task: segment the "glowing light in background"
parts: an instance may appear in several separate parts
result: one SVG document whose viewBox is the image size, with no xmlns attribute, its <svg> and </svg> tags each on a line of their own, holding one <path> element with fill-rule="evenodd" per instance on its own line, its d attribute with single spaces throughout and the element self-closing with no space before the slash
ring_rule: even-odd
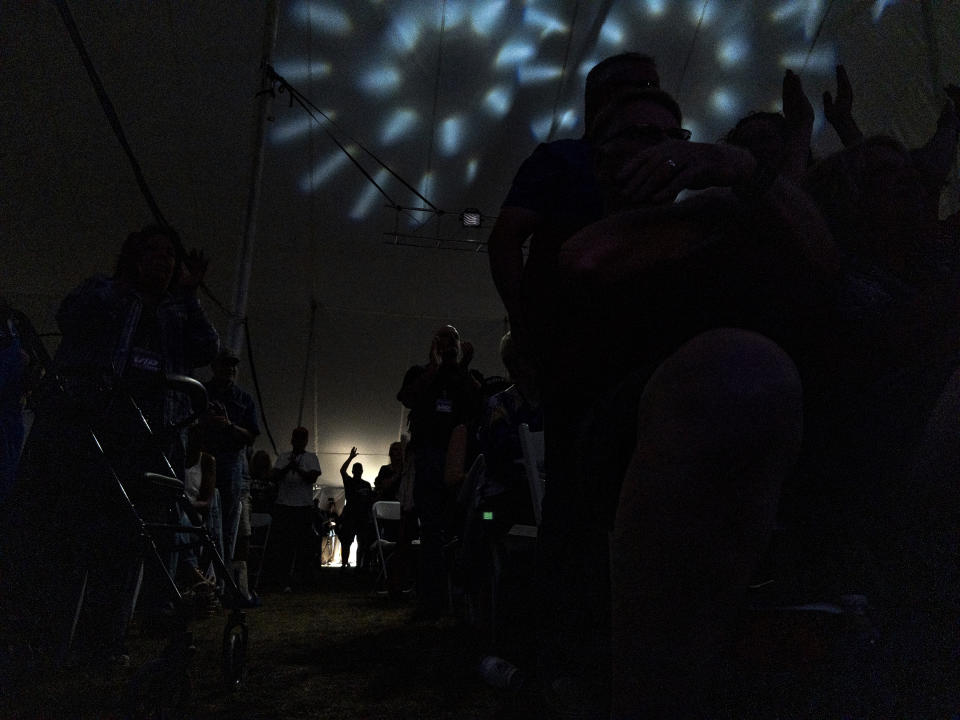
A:
<svg viewBox="0 0 960 720">
<path fill-rule="evenodd" d="M 493 117 L 501 118 L 509 112 L 513 99 L 512 92 L 505 86 L 501 85 L 490 89 L 485 96 L 483 102 L 484 107 Z"/>
<path fill-rule="evenodd" d="M 350 159 L 341 150 L 337 149 L 331 153 L 310 173 L 300 180 L 299 186 L 302 192 L 311 192 L 317 189 L 337 174 L 342 169 L 351 163 Z M 357 151 L 357 146 L 351 145 L 346 148 L 351 155 Z"/>
<path fill-rule="evenodd" d="M 350 212 L 350 218 L 354 220 L 362 220 L 367 217 L 378 199 L 384 199 L 379 190 L 372 184 L 368 183 L 361 192 Z M 381 168 L 374 177 L 374 181 L 382 188 L 390 177 L 387 170 Z"/>
<path fill-rule="evenodd" d="M 539 142 L 543 142 L 548 139 L 553 122 L 553 114 L 543 115 L 533 120 L 530 125 L 531 135 Z M 567 109 L 557 119 L 557 132 L 566 133 L 575 127 L 579 118 L 578 113 L 572 109 Z"/>
<path fill-rule="evenodd" d="M 416 127 L 419 117 L 415 110 L 407 108 L 397 108 L 385 122 L 380 135 L 381 143 L 385 145 L 390 145 L 400 140 L 406 136 Z"/>
<path fill-rule="evenodd" d="M 449 157 L 456 154 L 460 147 L 463 134 L 463 128 L 464 124 L 461 116 L 457 115 L 448 118 L 441 122 L 438 129 L 440 150 L 442 154 Z M 425 192 L 425 197 L 429 197 Z"/>
<path fill-rule="evenodd" d="M 746 59 L 749 51 L 749 45 L 741 38 L 728 38 L 721 42 L 717 50 L 717 58 L 725 67 L 733 67 Z"/>
<path fill-rule="evenodd" d="M 455 28 L 463 22 L 468 16 L 468 4 L 462 0 L 447 0 L 443 5 L 443 12 L 435 10 L 433 13 L 433 27 L 438 32 L 442 27 L 446 30 L 450 30 Z"/>
<path fill-rule="evenodd" d="M 530 42 L 521 40 L 508 40 L 500 49 L 494 62 L 494 67 L 501 68 L 507 66 L 514 66 L 534 57 L 536 53 L 535 47 Z"/>
<path fill-rule="evenodd" d="M 471 22 L 473 29 L 478 35 L 485 36 L 490 35 L 502 20 L 504 12 L 507 6 L 507 0 L 496 0 L 498 1 L 484 3 L 476 2 L 472 4 Z"/>
<path fill-rule="evenodd" d="M 555 16 L 537 8 L 528 6 L 524 12 L 524 24 L 536 28 L 540 29 L 540 38 L 542 39 L 554 33 L 564 33 L 568 32 L 568 26 L 560 19 Z"/>
<path fill-rule="evenodd" d="M 342 10 L 325 3 L 309 2 L 299 2 L 293 6 L 292 13 L 295 18 L 323 33 L 338 36 L 347 36 L 352 30 L 352 23 L 348 15 Z"/>
<path fill-rule="evenodd" d="M 813 38 L 815 34 L 823 11 L 821 0 L 808 0 L 804 17 L 804 29 L 805 39 L 809 40 Z"/>
<path fill-rule="evenodd" d="M 389 66 L 385 66 L 370 71 L 361 76 L 359 82 L 360 87 L 372 95 L 383 96 L 391 94 L 399 87 L 401 80 L 400 72 L 396 68 Z"/>
<path fill-rule="evenodd" d="M 521 85 L 525 85 L 552 81 L 558 79 L 562 73 L 562 68 L 557 65 L 529 64 L 522 64 L 518 71 L 518 81 Z"/>
<path fill-rule="evenodd" d="M 730 90 L 723 88 L 717 88 L 711 95 L 709 101 L 709 106 L 716 112 L 721 115 L 729 117 L 733 116 L 740 112 L 740 107 L 736 97 Z"/>
</svg>

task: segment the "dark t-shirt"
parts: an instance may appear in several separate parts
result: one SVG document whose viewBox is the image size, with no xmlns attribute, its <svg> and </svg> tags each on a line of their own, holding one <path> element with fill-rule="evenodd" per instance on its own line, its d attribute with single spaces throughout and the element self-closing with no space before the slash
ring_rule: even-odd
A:
<svg viewBox="0 0 960 720">
<path fill-rule="evenodd" d="M 571 234 L 602 216 L 603 206 L 602 196 L 594 174 L 588 141 L 582 139 L 565 139 L 538 145 L 534 151 L 520 166 L 502 206 L 522 208 L 534 211 L 541 215 L 551 228 L 546 232 L 537 233 L 532 241 L 527 266 L 527 273 L 555 267 L 560 245 Z"/>
<path fill-rule="evenodd" d="M 479 392 L 467 371 L 456 365 L 440 365 L 432 381 L 421 390 L 411 403 L 409 416 L 411 441 L 420 446 L 446 450 L 452 430 L 458 425 L 470 423 L 478 414 Z M 426 366 L 413 366 L 406 373 L 403 383 L 404 388 L 414 384 L 427 370 Z"/>
</svg>

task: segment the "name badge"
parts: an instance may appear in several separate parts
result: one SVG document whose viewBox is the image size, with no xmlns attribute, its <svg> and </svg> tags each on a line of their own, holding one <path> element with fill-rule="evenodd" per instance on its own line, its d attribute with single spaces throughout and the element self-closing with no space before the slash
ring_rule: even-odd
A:
<svg viewBox="0 0 960 720">
<path fill-rule="evenodd" d="M 438 398 L 436 401 L 435 408 L 436 412 L 443 413 L 453 413 L 453 405 L 452 401 L 446 398 Z"/>
<path fill-rule="evenodd" d="M 157 373 L 161 371 L 161 359 L 159 354 L 142 348 L 133 348 L 131 354 L 130 362 L 132 367 L 142 372 Z"/>
</svg>

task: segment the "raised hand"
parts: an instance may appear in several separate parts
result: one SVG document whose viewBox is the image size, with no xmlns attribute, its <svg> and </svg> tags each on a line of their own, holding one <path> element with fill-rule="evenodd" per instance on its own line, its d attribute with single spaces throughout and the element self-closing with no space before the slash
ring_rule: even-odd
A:
<svg viewBox="0 0 960 720">
<path fill-rule="evenodd" d="M 853 97 L 852 86 L 843 65 L 838 65 L 836 69 L 837 87 L 837 94 L 835 100 L 829 91 L 823 92 L 823 103 L 825 117 L 834 128 L 844 145 L 848 145 L 862 138 L 862 133 L 857 125 L 852 113 Z"/>
<path fill-rule="evenodd" d="M 355 446 L 351 448 L 349 455 L 349 459 L 351 460 L 359 455 L 356 447 Z"/>
</svg>

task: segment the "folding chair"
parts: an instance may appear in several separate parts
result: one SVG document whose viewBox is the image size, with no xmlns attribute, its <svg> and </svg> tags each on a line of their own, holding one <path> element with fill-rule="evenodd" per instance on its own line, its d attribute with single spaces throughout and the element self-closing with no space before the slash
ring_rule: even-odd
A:
<svg viewBox="0 0 960 720">
<path fill-rule="evenodd" d="M 532 432 L 527 423 L 522 423 L 519 428 L 519 434 L 523 458 L 522 460 L 529 486 L 531 501 L 533 507 L 536 526 L 516 524 L 509 531 L 509 535 L 528 537 L 536 537 L 538 528 L 542 520 L 542 504 L 545 487 L 544 456 L 544 435 L 543 431 Z"/>
<path fill-rule="evenodd" d="M 249 589 L 255 593 L 258 588 L 263 567 L 265 563 L 267 548 L 271 530 L 272 522 L 272 516 L 268 513 L 251 513 L 250 519 L 252 536 L 249 545 L 249 550 L 257 550 L 259 553 L 259 560 L 253 586 Z M 263 539 L 261 543 L 254 543 L 253 539 L 257 534 L 259 529 L 263 529 Z"/>
<path fill-rule="evenodd" d="M 397 544 L 395 540 L 386 539 L 384 522 L 393 522 L 398 532 L 401 518 L 401 503 L 397 501 L 378 501 L 373 504 L 371 511 L 376 538 L 369 548 L 376 551 L 380 566 L 379 572 L 374 582 L 378 585 L 381 580 L 387 582 L 387 560 L 393 552 Z"/>
</svg>

